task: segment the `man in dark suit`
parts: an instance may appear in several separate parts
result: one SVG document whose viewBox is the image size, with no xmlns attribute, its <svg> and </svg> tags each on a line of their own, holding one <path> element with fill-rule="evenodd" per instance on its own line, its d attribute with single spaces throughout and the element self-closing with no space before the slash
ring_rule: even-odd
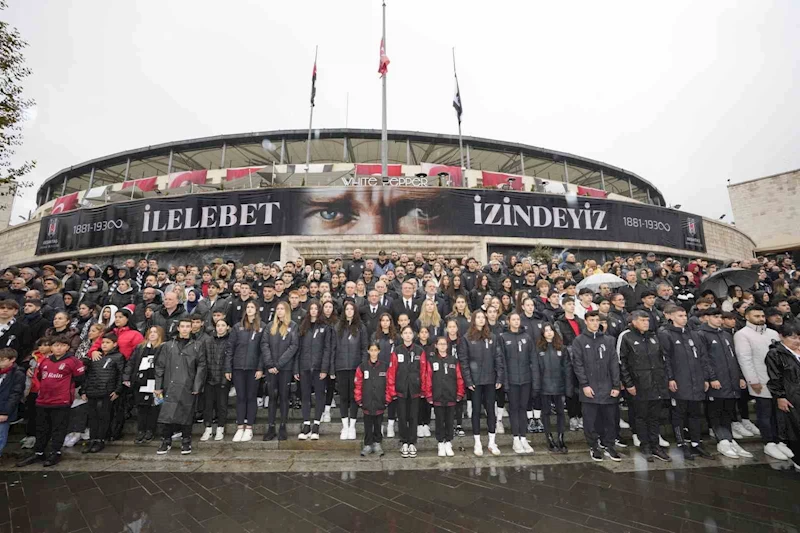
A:
<svg viewBox="0 0 800 533">
<path fill-rule="evenodd" d="M 391 309 L 393 298 L 389 295 L 387 285 L 384 281 L 377 281 L 375 285 L 375 289 L 379 295 L 379 304 L 388 309 Z"/>
<path fill-rule="evenodd" d="M 415 288 L 414 284 L 409 281 L 405 281 L 402 285 L 402 292 L 400 297 L 392 302 L 391 307 L 391 311 L 394 321 L 397 322 L 399 315 L 404 313 L 408 315 L 412 325 L 416 321 L 419 315 L 420 309 L 419 301 L 414 299 Z"/>
<path fill-rule="evenodd" d="M 380 304 L 380 296 L 377 290 L 374 289 L 369 291 L 367 301 L 361 306 L 360 311 L 361 320 L 367 329 L 367 334 L 372 335 L 378 327 L 378 322 L 381 315 L 385 313 L 392 314 L 390 309 Z"/>
<path fill-rule="evenodd" d="M 437 287 L 433 281 L 428 281 L 425 286 L 424 291 L 424 295 L 417 300 L 421 310 L 423 302 L 428 299 L 432 300 L 436 303 L 437 309 L 441 317 L 445 317 L 445 310 L 446 306 L 444 298 L 441 295 L 437 294 Z"/>
</svg>

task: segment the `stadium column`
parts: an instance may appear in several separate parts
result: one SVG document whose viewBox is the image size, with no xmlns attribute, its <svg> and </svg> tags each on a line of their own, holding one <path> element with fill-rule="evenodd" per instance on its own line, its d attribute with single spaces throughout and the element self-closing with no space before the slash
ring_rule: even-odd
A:
<svg viewBox="0 0 800 533">
<path fill-rule="evenodd" d="M 632 184 L 630 177 L 628 178 L 629 192 L 630 198 L 632 198 L 634 197 L 633 193 Z"/>
<path fill-rule="evenodd" d="M 604 173 L 602 169 L 600 171 L 601 184 L 601 188 L 604 192 L 606 190 L 604 177 Z"/>
<path fill-rule="evenodd" d="M 224 143 L 223 144 L 221 152 L 220 166 L 219 167 L 220 169 L 225 168 L 225 164 L 226 150 L 227 145 L 228 144 Z"/>
<path fill-rule="evenodd" d="M 466 158 L 467 162 L 466 164 L 468 169 L 471 169 L 470 149 L 470 145 L 468 144 L 467 144 L 466 151 Z"/>
<path fill-rule="evenodd" d="M 168 175 L 172 173 L 173 155 L 173 151 L 171 148 L 168 161 L 168 166 L 167 173 Z"/>
<path fill-rule="evenodd" d="M 520 151 L 521 170 L 521 174 L 524 175 L 525 175 L 525 164 L 524 155 L 522 151 Z"/>
<path fill-rule="evenodd" d="M 92 189 L 94 181 L 95 169 L 93 166 L 90 173 L 89 180 L 87 190 Z"/>
<path fill-rule="evenodd" d="M 128 157 L 126 163 L 125 173 L 124 176 L 123 181 L 127 181 L 128 179 L 130 168 L 130 157 Z"/>
<path fill-rule="evenodd" d="M 565 158 L 563 162 L 564 170 L 564 179 L 565 183 L 569 184 L 569 179 L 568 168 L 566 159 Z"/>
</svg>

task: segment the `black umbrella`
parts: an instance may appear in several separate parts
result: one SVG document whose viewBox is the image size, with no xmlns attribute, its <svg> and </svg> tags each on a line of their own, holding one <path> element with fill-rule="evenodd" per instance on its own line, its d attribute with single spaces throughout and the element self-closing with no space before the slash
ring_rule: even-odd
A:
<svg viewBox="0 0 800 533">
<path fill-rule="evenodd" d="M 698 292 L 701 293 L 706 290 L 711 290 L 718 298 L 727 298 L 729 287 L 734 286 L 740 286 L 743 290 L 747 290 L 754 286 L 758 278 L 758 273 L 754 270 L 739 268 L 728 268 L 717 271 L 707 278 L 700 286 Z"/>
</svg>

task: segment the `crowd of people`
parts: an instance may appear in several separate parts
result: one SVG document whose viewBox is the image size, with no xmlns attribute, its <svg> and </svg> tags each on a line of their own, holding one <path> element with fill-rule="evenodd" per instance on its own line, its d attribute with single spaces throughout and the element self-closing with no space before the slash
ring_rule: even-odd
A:
<svg viewBox="0 0 800 533">
<path fill-rule="evenodd" d="M 453 456 L 453 439 L 471 429 L 475 456 L 502 454 L 496 440 L 507 415 L 515 454 L 534 453 L 527 435 L 541 432 L 551 453 L 566 453 L 565 431 L 583 431 L 591 459 L 620 461 L 619 449 L 637 445 L 648 461 L 671 461 L 662 427 L 672 427 L 672 436 L 685 460 L 716 457 L 703 441 L 702 422 L 706 419 L 718 453 L 731 458 L 752 457 L 736 440 L 760 435 L 766 455 L 800 466 L 800 418 L 793 404 L 800 400 L 800 274 L 790 257 L 748 259 L 726 265 L 636 254 L 601 263 L 565 253 L 547 262 L 493 253 L 487 265 L 469 257 L 380 252 L 373 260 L 356 249 L 350 258 L 249 265 L 216 259 L 207 265 L 160 265 L 156 259 L 127 259 L 123 265 L 66 264 L 6 269 L 0 281 L 0 451 L 6 445 L 10 423 L 24 423 L 23 447 L 34 450 L 17 465 L 59 463 L 62 447 L 83 443 L 83 453 L 98 453 L 112 440 L 123 438 L 126 419 L 135 418 L 137 445 L 161 438 L 157 454 L 167 454 L 179 438 L 182 455 L 192 453 L 192 424 L 204 424 L 201 441 L 224 440 L 229 397 L 236 397 L 236 428 L 232 442 L 252 441 L 259 408 L 268 409 L 264 440 L 286 440 L 290 407 L 302 412 L 298 440 L 319 440 L 321 425 L 331 423 L 331 408 L 337 405 L 341 416 L 340 440 L 356 440 L 358 411 L 363 412 L 363 455 L 383 455 L 382 438 L 399 436 L 401 456 L 417 457 L 417 439 L 435 437 L 440 457 Z M 703 289 L 702 283 L 722 266 L 752 269 L 758 276 L 753 286 L 731 286 L 725 296 Z M 588 282 L 597 274 L 616 274 L 625 284 Z M 633 442 L 623 439 L 619 429 L 631 429 Z M 628 406 L 628 421 L 620 417 L 621 401 Z"/>
</svg>

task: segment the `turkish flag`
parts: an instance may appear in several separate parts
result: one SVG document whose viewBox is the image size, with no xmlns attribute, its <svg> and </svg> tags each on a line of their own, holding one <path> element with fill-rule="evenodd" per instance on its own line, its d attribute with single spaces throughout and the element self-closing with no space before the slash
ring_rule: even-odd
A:
<svg viewBox="0 0 800 533">
<path fill-rule="evenodd" d="M 518 176 L 494 172 L 482 171 L 482 181 L 484 186 L 509 186 L 511 189 L 521 191 L 523 190 L 522 176 Z M 510 183 L 509 178 L 514 178 Z"/>
<path fill-rule="evenodd" d="M 599 189 L 581 186 L 577 186 L 577 194 L 583 196 L 587 196 L 597 198 L 608 198 L 608 192 Z"/>
<path fill-rule="evenodd" d="M 76 192 L 57 198 L 51 210 L 51 214 L 56 214 L 65 212 L 73 210 L 78 207 L 78 192 Z"/>
<path fill-rule="evenodd" d="M 242 178 L 245 178 L 255 174 L 266 167 L 255 167 L 232 169 L 226 169 L 226 181 L 231 181 Z"/>
<path fill-rule="evenodd" d="M 382 164 L 357 164 L 355 169 L 356 175 L 381 176 L 382 172 Z M 387 173 L 389 177 L 397 177 L 402 176 L 402 165 L 398 164 L 387 165 Z"/>
<path fill-rule="evenodd" d="M 463 186 L 463 173 L 460 167 L 442 165 L 427 163 L 422 163 L 421 165 L 422 169 L 428 176 L 433 177 L 441 173 L 445 173 L 449 175 L 450 182 L 448 186 L 459 187 Z"/>
<path fill-rule="evenodd" d="M 135 187 L 140 190 L 146 192 L 154 191 L 157 187 L 157 177 L 155 176 L 153 177 L 145 178 L 141 178 L 141 179 L 123 182 L 122 189 L 126 189 L 128 188 Z"/>
<path fill-rule="evenodd" d="M 182 187 L 191 184 L 196 184 L 201 185 L 206 183 L 207 175 L 207 170 L 202 170 L 173 173 L 169 175 L 167 188 L 172 189 Z"/>
<path fill-rule="evenodd" d="M 382 38 L 380 48 L 380 59 L 378 72 L 382 76 L 386 75 L 388 71 L 388 65 L 390 64 L 390 60 L 386 54 L 385 47 L 385 43 Z"/>
</svg>

